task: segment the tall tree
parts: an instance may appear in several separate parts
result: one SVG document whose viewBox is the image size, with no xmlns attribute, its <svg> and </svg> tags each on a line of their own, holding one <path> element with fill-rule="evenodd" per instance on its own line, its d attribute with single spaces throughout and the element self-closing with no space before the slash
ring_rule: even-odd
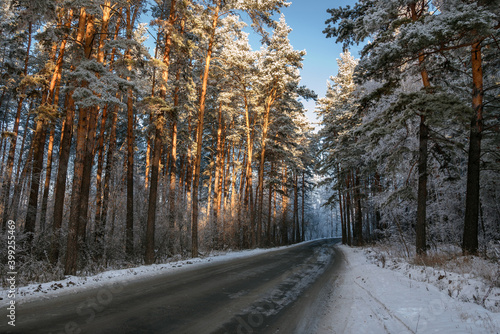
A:
<svg viewBox="0 0 500 334">
<path fill-rule="evenodd" d="M 160 107 L 156 109 L 155 132 L 153 150 L 153 156 L 151 164 L 151 178 L 149 190 L 148 212 L 147 219 L 145 260 L 145 264 L 151 264 L 155 261 L 154 246 L 157 198 L 159 169 L 163 143 L 162 138 L 166 120 L 165 110 L 166 106 L 165 100 L 167 92 L 167 84 L 169 76 L 171 51 L 172 45 L 172 37 L 174 27 L 174 23 L 176 19 L 176 1 L 174 0 L 171 3 L 168 19 L 168 24 L 165 33 L 165 43 L 162 60 L 163 64 L 161 77 L 162 81 L 159 96 L 160 100 L 157 102 Z"/>
<path fill-rule="evenodd" d="M 260 72 L 261 70 L 260 90 L 262 95 L 263 110 L 261 127 L 262 127 L 258 181 L 258 208 L 257 231 L 257 245 L 261 244 L 261 232 L 263 208 L 264 186 L 264 168 L 267 139 L 267 135 L 269 130 L 271 110 L 276 102 L 285 94 L 285 92 L 296 87 L 300 79 L 299 70 L 302 66 L 302 61 L 306 51 L 298 51 L 293 49 L 288 38 L 291 29 L 287 26 L 284 15 L 282 14 L 268 46 L 261 57 Z"/>
</svg>

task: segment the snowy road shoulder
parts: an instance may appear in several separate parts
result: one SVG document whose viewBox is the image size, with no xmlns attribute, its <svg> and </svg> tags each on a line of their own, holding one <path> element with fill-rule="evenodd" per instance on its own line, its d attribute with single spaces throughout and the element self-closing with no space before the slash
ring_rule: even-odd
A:
<svg viewBox="0 0 500 334">
<path fill-rule="evenodd" d="M 463 302 L 452 298 L 432 284 L 411 279 L 400 272 L 385 268 L 379 267 L 369 261 L 363 249 L 355 249 L 345 246 L 338 246 L 344 255 L 344 270 L 331 289 L 330 303 L 326 305 L 317 332 L 322 334 L 331 333 L 500 333 L 500 313 L 493 313 L 476 304 Z"/>
<path fill-rule="evenodd" d="M 15 294 L 15 299 L 16 303 L 24 303 L 40 299 L 47 299 L 62 295 L 78 293 L 87 289 L 98 288 L 109 285 L 115 285 L 142 279 L 146 279 L 161 274 L 166 274 L 188 269 L 222 262 L 240 258 L 244 258 L 296 246 L 285 246 L 268 249 L 258 249 L 239 251 L 218 252 L 209 254 L 201 258 L 197 258 L 185 260 L 174 261 L 162 264 L 156 264 L 123 269 L 105 271 L 95 275 L 87 276 L 67 276 L 62 280 L 43 283 L 30 284 L 25 286 L 16 287 Z M 10 298 L 8 298 L 9 290 L 7 287 L 0 290 L 0 307 L 8 306 Z"/>
</svg>

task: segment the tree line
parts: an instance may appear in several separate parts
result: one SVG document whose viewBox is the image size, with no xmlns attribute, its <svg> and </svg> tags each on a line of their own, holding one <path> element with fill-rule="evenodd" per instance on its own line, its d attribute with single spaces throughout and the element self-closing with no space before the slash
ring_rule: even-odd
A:
<svg viewBox="0 0 500 334">
<path fill-rule="evenodd" d="M 367 238 L 390 237 L 404 243 L 409 254 L 409 244 L 414 244 L 416 254 L 425 255 L 429 247 L 442 242 L 460 245 L 464 254 L 486 253 L 500 238 L 500 214 L 498 210 L 500 178 L 499 131 L 500 90 L 498 72 L 500 61 L 499 30 L 500 7 L 498 1 L 479 0 L 405 1 L 360 0 L 352 7 L 347 6 L 328 10 L 331 16 L 326 23 L 325 35 L 343 44 L 346 50 L 338 60 L 339 72 L 331 81 L 325 98 L 320 99 L 318 106 L 324 125 L 317 142 L 321 150 L 320 167 L 327 183 L 332 184 L 335 191 L 329 202 L 340 204 L 343 242 L 362 245 Z M 356 60 L 346 49 L 363 42 L 360 59 Z"/>
<path fill-rule="evenodd" d="M 300 99 L 315 98 L 314 93 L 299 84 L 304 51 L 294 50 L 288 39 L 289 29 L 283 15 L 278 20 L 274 19 L 282 7 L 290 5 L 284 1 L 230 0 L 197 1 L 193 0 L 158 0 L 152 6 L 141 0 L 64 1 L 60 0 L 12 0 L 2 2 L 0 13 L 1 51 L 0 97 L 2 176 L 0 217 L 3 231 L 9 219 L 16 222 L 21 253 L 27 263 L 43 266 L 50 265 L 66 275 L 113 263 L 143 262 L 147 264 L 180 254 L 198 257 L 200 245 L 204 250 L 280 245 L 304 240 L 306 232 L 305 209 L 313 164 L 311 130 Z M 251 49 L 243 16 L 262 37 L 262 48 L 256 52 Z M 147 47 L 147 39 L 153 40 L 151 52 Z M 143 23 L 145 12 L 151 21 Z"/>
</svg>

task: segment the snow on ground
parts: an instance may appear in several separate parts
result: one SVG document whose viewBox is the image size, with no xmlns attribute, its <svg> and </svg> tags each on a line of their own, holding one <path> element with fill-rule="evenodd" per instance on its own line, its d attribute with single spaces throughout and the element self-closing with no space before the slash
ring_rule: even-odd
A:
<svg viewBox="0 0 500 334">
<path fill-rule="evenodd" d="M 126 282 L 147 278 L 155 275 L 183 270 L 187 269 L 230 260 L 240 258 L 249 257 L 267 252 L 271 252 L 292 246 L 285 246 L 271 249 L 259 249 L 240 251 L 216 252 L 212 253 L 205 257 L 171 262 L 163 264 L 155 264 L 148 266 L 141 266 L 133 268 L 106 271 L 92 276 L 67 276 L 62 280 L 38 284 L 31 284 L 20 287 L 16 286 L 16 293 L 15 299 L 16 303 L 24 303 L 36 299 L 51 298 L 59 295 L 77 293 L 86 289 L 93 288 L 98 288 L 104 285 Z M 9 287 L 5 287 L 0 290 L 0 307 L 7 306 L 10 300 L 8 297 L 9 291 Z"/>
<path fill-rule="evenodd" d="M 317 334 L 352 333 L 492 333 L 500 334 L 500 289 L 487 284 L 472 274 L 460 274 L 431 268 L 412 265 L 399 261 L 382 259 L 377 251 L 369 249 L 356 249 L 345 246 L 338 246 L 343 254 L 344 269 L 330 289 L 330 296 L 325 304 L 316 330 Z M 106 271 L 93 276 L 68 276 L 63 280 L 39 284 L 32 284 L 16 288 L 16 302 L 20 303 L 42 298 L 51 298 L 59 295 L 76 293 L 89 288 L 97 288 L 104 285 L 142 279 L 159 274 L 178 271 L 206 265 L 283 249 L 282 247 L 273 249 L 261 249 L 213 254 L 205 257 L 126 269 Z M 7 297 L 8 289 L 0 290 L 0 307 L 4 307 L 10 301 Z"/>
<path fill-rule="evenodd" d="M 330 302 L 326 304 L 317 330 L 317 334 L 336 333 L 475 333 L 500 333 L 500 313 L 494 313 L 475 303 L 465 302 L 454 296 L 455 289 L 451 288 L 451 293 L 432 284 L 434 282 L 442 283 L 454 277 L 452 273 L 446 273 L 446 277 L 434 280 L 419 267 L 383 268 L 373 263 L 369 252 L 364 249 L 355 249 L 345 246 L 338 246 L 343 255 L 345 269 L 330 289 Z M 474 286 L 474 281 L 468 280 L 463 286 Z M 424 275 L 428 280 L 421 279 Z M 441 273 L 438 278 L 445 273 Z"/>
</svg>

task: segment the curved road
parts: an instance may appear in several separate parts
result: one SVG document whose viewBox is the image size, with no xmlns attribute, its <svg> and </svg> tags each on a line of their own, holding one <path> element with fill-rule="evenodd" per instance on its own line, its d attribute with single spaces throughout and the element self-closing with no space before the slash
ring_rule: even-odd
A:
<svg viewBox="0 0 500 334">
<path fill-rule="evenodd" d="M 152 278 L 87 290 L 81 293 L 27 303 L 17 307 L 16 328 L 6 327 L 6 320 L 0 324 L 0 332 L 5 333 L 166 333 L 196 334 L 277 333 L 313 333 L 323 305 L 328 299 L 328 287 L 338 275 L 341 266 L 340 253 L 333 248 L 339 239 L 325 239 L 304 243 L 284 249 L 245 258 L 235 259 L 176 272 L 160 274 Z"/>
</svg>

